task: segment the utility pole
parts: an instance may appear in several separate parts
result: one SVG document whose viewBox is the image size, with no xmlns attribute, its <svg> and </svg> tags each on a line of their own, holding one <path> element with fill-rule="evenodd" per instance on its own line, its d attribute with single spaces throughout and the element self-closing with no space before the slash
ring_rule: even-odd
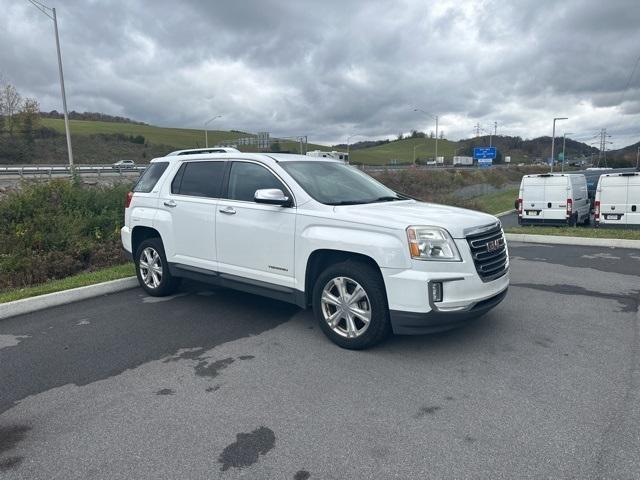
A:
<svg viewBox="0 0 640 480">
<path fill-rule="evenodd" d="M 638 147 L 637 151 L 636 166 L 636 170 L 640 170 L 640 147 Z"/>
<path fill-rule="evenodd" d="M 494 121 L 494 136 L 497 136 L 497 121 Z"/>
<path fill-rule="evenodd" d="M 552 140 L 551 149 L 551 172 L 553 172 L 554 161 L 554 156 L 555 136 L 555 127 L 556 121 L 561 120 L 566 120 L 569 118 L 565 117 L 555 117 L 553 120 Z"/>
</svg>

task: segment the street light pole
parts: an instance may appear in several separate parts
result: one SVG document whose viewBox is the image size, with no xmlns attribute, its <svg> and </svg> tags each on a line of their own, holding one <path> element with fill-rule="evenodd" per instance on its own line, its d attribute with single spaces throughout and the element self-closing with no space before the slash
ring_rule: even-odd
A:
<svg viewBox="0 0 640 480">
<path fill-rule="evenodd" d="M 637 151 L 636 166 L 636 170 L 639 170 L 640 168 L 640 147 L 638 147 Z"/>
<path fill-rule="evenodd" d="M 555 125 L 557 120 L 566 120 L 569 118 L 565 117 L 555 117 L 553 120 L 553 124 L 551 154 L 551 172 L 553 172 L 554 158 L 555 135 Z"/>
<path fill-rule="evenodd" d="M 205 142 L 205 147 L 208 148 L 208 131 L 207 127 L 209 123 L 218 118 L 220 118 L 223 116 L 221 115 L 217 115 L 204 122 Z"/>
<path fill-rule="evenodd" d="M 414 108 L 414 111 L 423 113 L 434 119 L 435 119 L 435 160 L 437 164 L 438 150 L 438 126 L 439 118 L 436 114 L 435 116 L 423 110 L 418 108 Z"/>
<path fill-rule="evenodd" d="M 566 144 L 566 135 L 574 134 L 571 132 L 564 132 L 563 135 L 563 153 L 562 170 L 560 171 L 564 172 L 564 169 L 566 158 L 565 148 Z"/>
<path fill-rule="evenodd" d="M 74 171 L 74 164 L 73 155 L 70 132 L 67 106 L 62 63 L 58 29 L 57 20 L 56 9 L 48 7 L 38 1 L 33 1 L 29 0 L 35 7 L 52 20 L 53 20 L 58 62 L 61 93 L 63 104 L 63 108 L 65 128 L 66 138 L 68 150 L 68 154 L 69 166 L 72 174 Z M 51 14 L 47 12 L 51 10 Z"/>
<path fill-rule="evenodd" d="M 70 134 L 68 114 L 64 81 L 61 53 L 58 30 L 56 11 L 56 9 L 52 8 L 54 26 L 58 61 L 61 92 L 63 103 L 64 119 L 68 152 L 69 166 L 73 174 L 74 164 L 71 140 Z"/>
</svg>

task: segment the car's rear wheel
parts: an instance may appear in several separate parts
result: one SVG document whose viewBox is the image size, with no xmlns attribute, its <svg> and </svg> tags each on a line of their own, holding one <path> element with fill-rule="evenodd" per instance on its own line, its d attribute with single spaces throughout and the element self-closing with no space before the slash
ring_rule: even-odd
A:
<svg viewBox="0 0 640 480">
<path fill-rule="evenodd" d="M 140 285 L 149 295 L 156 296 L 166 296 L 175 292 L 179 285 L 179 279 L 172 276 L 169 270 L 162 242 L 159 238 L 150 238 L 145 240 L 138 246 L 135 257 L 136 273 Z"/>
<path fill-rule="evenodd" d="M 362 349 L 370 347 L 378 343 L 388 336 L 391 332 L 385 288 L 379 270 L 364 262 L 349 260 L 329 267 L 317 278 L 313 292 L 313 307 L 316 318 L 323 332 L 335 343 L 343 348 L 354 349 Z"/>
</svg>

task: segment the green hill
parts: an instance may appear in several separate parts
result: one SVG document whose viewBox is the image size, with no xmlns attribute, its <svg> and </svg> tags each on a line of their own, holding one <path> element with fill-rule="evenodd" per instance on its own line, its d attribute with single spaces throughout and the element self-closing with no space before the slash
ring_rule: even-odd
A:
<svg viewBox="0 0 640 480">
<path fill-rule="evenodd" d="M 397 160 L 398 163 L 413 163 L 414 159 L 414 147 L 416 157 L 419 161 L 423 161 L 435 158 L 435 139 L 425 138 L 407 138 L 409 139 L 398 140 L 373 147 L 361 149 L 354 149 L 350 150 L 350 163 L 362 164 L 379 165 L 387 164 L 392 160 Z M 459 144 L 445 139 L 438 139 L 438 156 L 445 156 L 449 162 Z"/>
</svg>

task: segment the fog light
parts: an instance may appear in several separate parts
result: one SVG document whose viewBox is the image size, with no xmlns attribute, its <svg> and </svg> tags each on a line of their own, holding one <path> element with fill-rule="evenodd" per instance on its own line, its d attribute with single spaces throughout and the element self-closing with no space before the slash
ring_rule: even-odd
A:
<svg viewBox="0 0 640 480">
<path fill-rule="evenodd" d="M 433 302 L 442 302 L 442 294 L 443 292 L 442 287 L 442 283 L 440 282 L 431 282 L 431 297 Z"/>
</svg>

